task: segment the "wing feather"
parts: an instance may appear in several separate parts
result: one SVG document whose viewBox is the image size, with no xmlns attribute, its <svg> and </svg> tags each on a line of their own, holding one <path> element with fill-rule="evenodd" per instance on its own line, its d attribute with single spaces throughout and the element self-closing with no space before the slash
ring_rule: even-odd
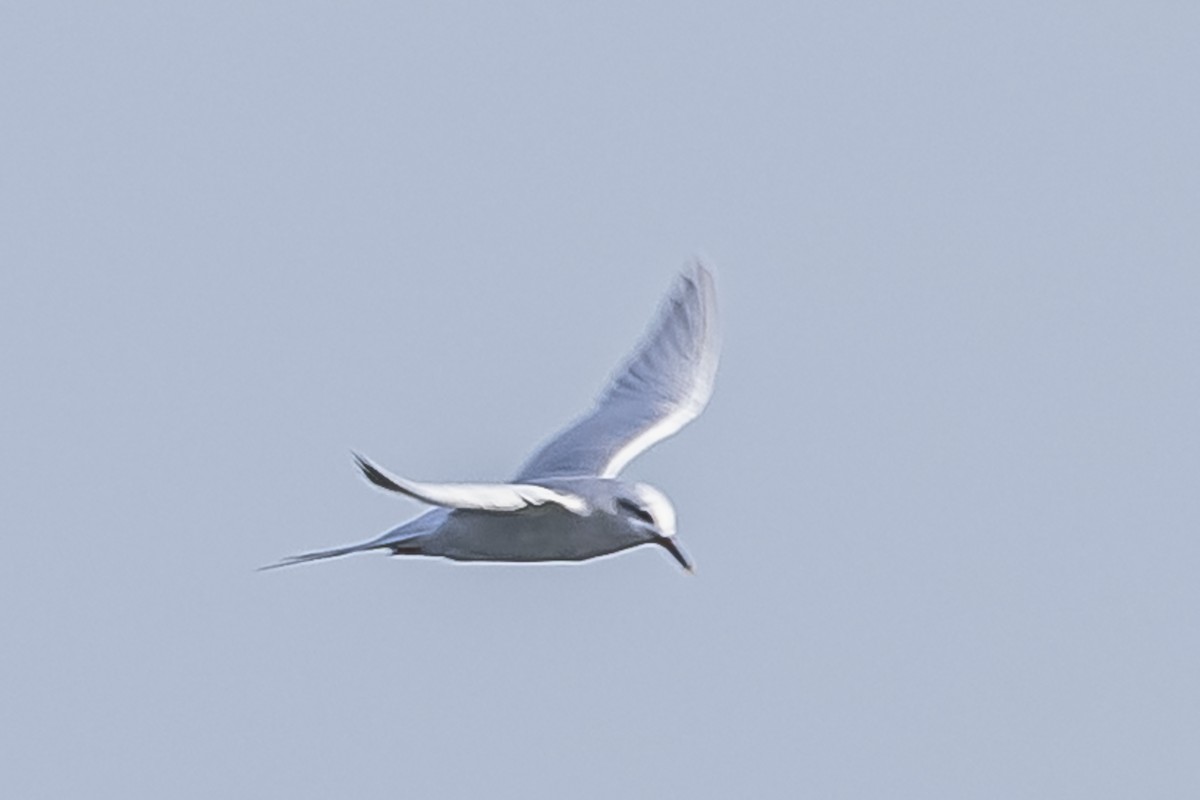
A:
<svg viewBox="0 0 1200 800">
<path fill-rule="evenodd" d="M 531 484 L 483 484 L 457 483 L 441 484 L 416 482 L 388 474 L 362 456 L 354 453 L 358 465 L 368 480 L 381 488 L 403 494 L 429 504 L 456 509 L 502 512 L 516 512 L 529 507 L 551 504 L 558 505 L 575 514 L 586 515 L 590 509 L 588 503 L 577 495 Z"/>
<path fill-rule="evenodd" d="M 690 263 L 676 281 L 643 340 L 613 377 L 590 411 L 543 445 L 523 466 L 515 480 L 586 475 L 614 478 L 633 458 L 660 441 L 672 435 L 700 414 L 711 396 L 719 357 L 720 341 L 714 279 L 708 269 L 697 260 Z"/>
</svg>

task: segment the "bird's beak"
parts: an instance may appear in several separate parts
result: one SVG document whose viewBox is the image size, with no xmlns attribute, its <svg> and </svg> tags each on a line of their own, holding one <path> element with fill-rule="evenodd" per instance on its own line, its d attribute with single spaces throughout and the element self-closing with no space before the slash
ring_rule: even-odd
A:
<svg viewBox="0 0 1200 800">
<path fill-rule="evenodd" d="M 664 536 L 654 540 L 670 553 L 681 565 L 689 574 L 694 573 L 694 568 L 692 563 L 679 546 L 673 537 Z"/>
</svg>

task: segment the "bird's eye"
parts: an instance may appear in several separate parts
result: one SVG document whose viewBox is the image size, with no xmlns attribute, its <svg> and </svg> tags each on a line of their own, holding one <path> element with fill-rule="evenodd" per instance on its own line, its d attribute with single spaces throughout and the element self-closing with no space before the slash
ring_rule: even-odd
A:
<svg viewBox="0 0 1200 800">
<path fill-rule="evenodd" d="M 616 502 L 617 506 L 626 511 L 630 514 L 654 526 L 655 522 L 651 514 L 639 506 L 620 497 Z"/>
</svg>

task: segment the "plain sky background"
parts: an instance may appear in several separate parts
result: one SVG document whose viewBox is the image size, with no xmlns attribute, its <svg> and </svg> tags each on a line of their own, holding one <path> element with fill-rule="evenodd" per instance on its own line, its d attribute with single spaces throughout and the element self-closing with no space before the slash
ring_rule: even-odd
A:
<svg viewBox="0 0 1200 800">
<path fill-rule="evenodd" d="M 1200 796 L 1200 4 L 1180 3 L 138 3 L 9 2 L 0 13 L 0 789 L 3 797 L 581 797 L 1071 798 Z M 723 363 L 709 412 L 627 470 L 671 494 L 698 574 L 689 578 L 661 551 L 645 548 L 584 565 L 480 566 L 369 555 L 269 573 L 253 569 L 288 554 L 368 539 L 421 509 L 372 488 L 356 473 L 351 448 L 415 479 L 505 479 L 540 440 L 582 411 L 641 333 L 680 264 L 697 251 L 716 264 L 726 337 Z"/>
</svg>

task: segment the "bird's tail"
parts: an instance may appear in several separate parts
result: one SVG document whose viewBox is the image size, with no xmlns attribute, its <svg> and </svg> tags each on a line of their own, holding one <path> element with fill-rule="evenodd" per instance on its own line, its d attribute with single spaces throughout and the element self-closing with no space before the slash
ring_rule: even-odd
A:
<svg viewBox="0 0 1200 800">
<path fill-rule="evenodd" d="M 390 550 L 392 555 L 423 555 L 420 537 L 413 535 L 398 539 L 386 535 L 378 540 L 327 550 L 311 552 L 287 557 L 275 563 L 259 567 L 257 571 L 265 571 L 315 561 L 338 557 L 354 553 L 375 550 Z"/>
<path fill-rule="evenodd" d="M 349 554 L 374 549 L 378 549 L 381 545 L 371 544 L 356 545 L 321 551 L 307 553 L 287 557 L 275 563 L 258 568 L 258 571 L 265 571 L 299 564 L 314 561 L 338 557 Z"/>
<path fill-rule="evenodd" d="M 338 548 L 295 555 L 283 559 L 276 563 L 260 567 L 259 571 L 270 570 L 315 561 L 338 557 L 354 553 L 376 550 L 390 550 L 392 555 L 420 555 L 427 554 L 424 547 L 428 534 L 435 529 L 445 517 L 445 509 L 432 509 L 424 514 L 397 527 L 370 541 Z"/>
</svg>

